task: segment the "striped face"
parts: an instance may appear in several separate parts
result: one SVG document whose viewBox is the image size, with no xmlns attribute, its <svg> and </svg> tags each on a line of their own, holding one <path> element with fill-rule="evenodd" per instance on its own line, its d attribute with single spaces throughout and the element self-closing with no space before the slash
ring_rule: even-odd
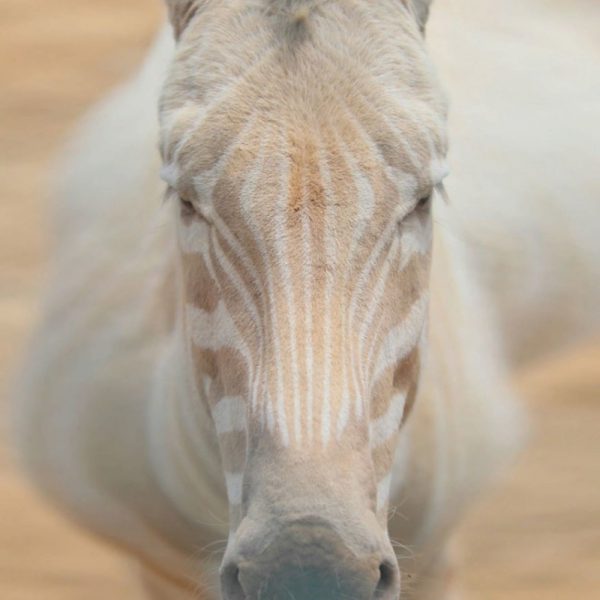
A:
<svg viewBox="0 0 600 600">
<path fill-rule="evenodd" d="M 264 520 L 268 514 L 328 512 L 351 521 L 367 510 L 385 525 L 391 467 L 396 443 L 416 395 L 428 305 L 428 275 L 432 242 L 431 195 L 443 172 L 445 109 L 423 49 L 419 30 L 402 3 L 383 2 L 381 7 L 360 1 L 326 3 L 306 15 L 302 24 L 286 22 L 279 13 L 256 8 L 267 1 L 239 8 L 217 4 L 195 14 L 182 36 L 162 102 L 163 175 L 177 212 L 183 292 L 182 321 L 199 402 L 208 405 L 220 446 L 234 529 L 246 516 Z"/>
</svg>

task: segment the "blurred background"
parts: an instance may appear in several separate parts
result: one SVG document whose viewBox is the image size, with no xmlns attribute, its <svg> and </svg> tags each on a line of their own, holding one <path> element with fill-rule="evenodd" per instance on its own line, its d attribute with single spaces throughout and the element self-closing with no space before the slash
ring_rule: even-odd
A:
<svg viewBox="0 0 600 600">
<path fill-rule="evenodd" d="M 3 205 L 0 214 L 0 394 L 6 411 L 5 393 L 36 314 L 46 258 L 46 209 L 54 159 L 70 129 L 88 105 L 135 69 L 164 14 L 158 0 L 0 0 L 0 191 Z M 600 337 L 592 337 L 514 371 L 514 378 L 531 412 L 532 438 L 519 461 L 469 515 L 458 537 L 464 565 L 459 573 L 467 597 L 476 600 L 594 600 L 600 596 Z M 135 577 L 120 554 L 82 533 L 45 505 L 26 485 L 9 461 L 9 450 L 3 441 L 0 445 L 0 598 L 15 600 L 41 599 L 47 600 L 137 598 L 138 591 Z M 532 4 L 579 37 L 586 52 L 595 52 L 600 70 L 599 0 L 522 0 L 521 5 Z M 461 2 L 438 0 L 439 18 L 434 9 L 434 20 L 443 18 L 443 10 L 459 10 Z M 7 430 L 5 414 L 0 423 Z M 588 126 L 598 129 L 600 122 Z"/>
</svg>

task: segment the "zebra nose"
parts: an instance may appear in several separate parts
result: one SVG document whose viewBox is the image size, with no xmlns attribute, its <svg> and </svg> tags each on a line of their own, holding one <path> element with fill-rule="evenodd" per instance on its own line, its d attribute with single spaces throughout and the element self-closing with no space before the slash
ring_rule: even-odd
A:
<svg viewBox="0 0 600 600">
<path fill-rule="evenodd" d="M 246 550 L 237 557 L 232 556 L 221 570 L 222 591 L 224 600 L 282 600 L 290 598 L 297 600 L 395 600 L 399 597 L 400 579 L 395 557 L 383 556 L 375 552 L 359 557 L 344 545 L 343 541 L 333 530 L 321 525 L 293 525 L 282 531 L 268 547 L 254 552 Z"/>
</svg>

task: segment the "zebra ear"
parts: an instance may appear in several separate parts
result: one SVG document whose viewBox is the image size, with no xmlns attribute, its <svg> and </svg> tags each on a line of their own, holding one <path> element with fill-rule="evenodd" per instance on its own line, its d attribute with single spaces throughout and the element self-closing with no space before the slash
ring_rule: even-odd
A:
<svg viewBox="0 0 600 600">
<path fill-rule="evenodd" d="M 424 32 L 429 13 L 430 7 L 433 1 L 434 0 L 409 0 L 409 5 L 411 5 L 414 14 L 420 29 Z"/>
<path fill-rule="evenodd" d="M 175 38 L 178 39 L 187 26 L 199 11 L 207 4 L 207 0 L 166 0 L 170 21 L 173 27 Z"/>
</svg>

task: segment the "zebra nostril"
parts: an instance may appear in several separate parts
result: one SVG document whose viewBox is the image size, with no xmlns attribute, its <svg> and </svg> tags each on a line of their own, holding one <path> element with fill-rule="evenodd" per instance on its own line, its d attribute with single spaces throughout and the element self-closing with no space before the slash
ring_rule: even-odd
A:
<svg viewBox="0 0 600 600">
<path fill-rule="evenodd" d="M 223 596 L 226 600 L 245 600 L 246 596 L 240 581 L 239 576 L 240 574 L 239 569 L 236 564 L 232 564 L 223 569 L 221 576 L 221 580 Z"/>
<path fill-rule="evenodd" d="M 397 597 L 397 576 L 398 578 L 397 567 L 386 561 L 380 564 L 379 569 L 379 581 L 378 581 L 374 598 L 376 600 L 395 600 Z"/>
</svg>

